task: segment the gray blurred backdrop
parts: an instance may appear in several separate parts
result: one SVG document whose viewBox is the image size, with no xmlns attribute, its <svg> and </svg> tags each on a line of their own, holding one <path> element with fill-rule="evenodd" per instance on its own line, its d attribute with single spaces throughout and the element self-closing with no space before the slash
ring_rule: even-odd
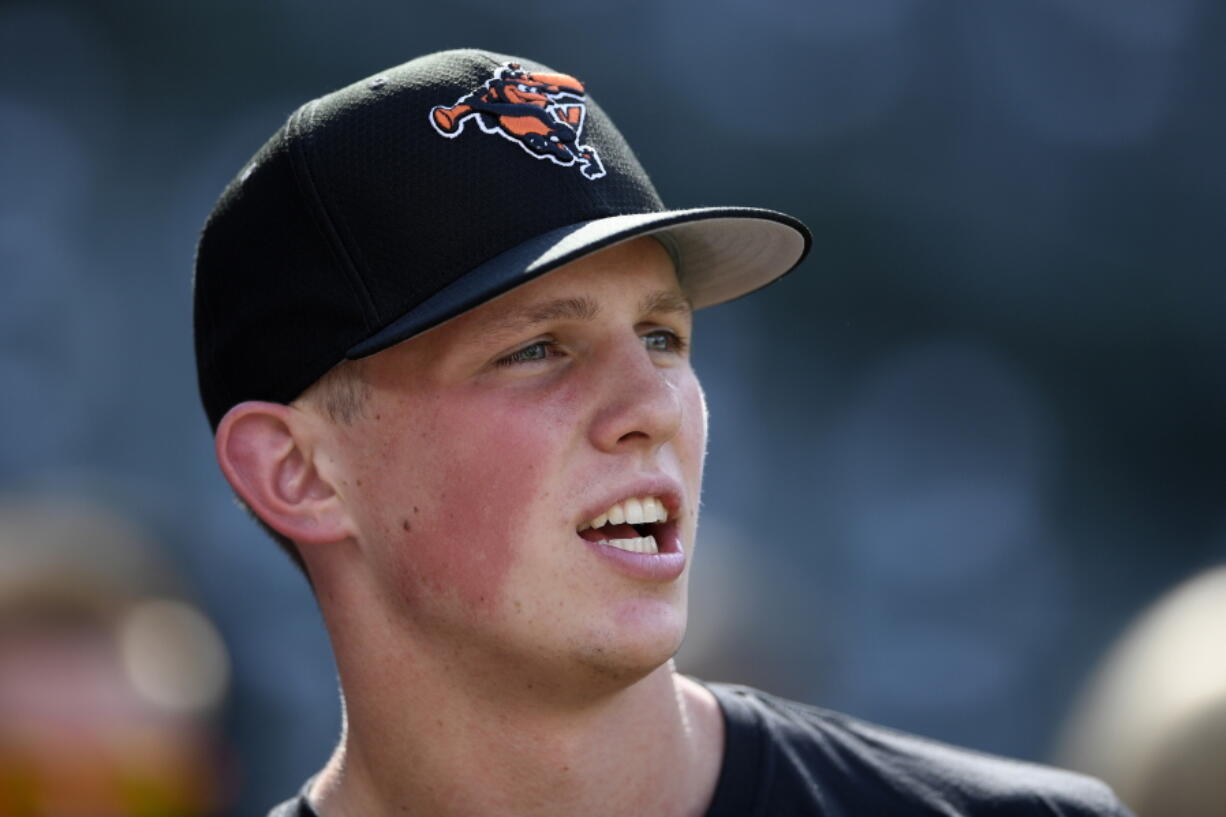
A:
<svg viewBox="0 0 1226 817">
<path fill-rule="evenodd" d="M 1091 668 L 1135 612 L 1177 581 L 1226 558 L 1226 355 L 1224 259 L 1226 248 L 1226 6 L 1212 0 L 830 0 L 414 2 L 45 0 L 0 4 L 0 488 L 83 494 L 106 502 L 156 532 L 229 643 L 234 671 L 227 716 L 241 782 L 235 813 L 254 814 L 295 789 L 330 753 L 339 722 L 332 659 L 304 582 L 236 507 L 212 460 L 211 439 L 196 397 L 190 333 L 190 277 L 198 228 L 225 183 L 300 102 L 427 51 L 471 45 L 531 57 L 579 77 L 628 136 L 669 205 L 754 204 L 796 213 L 815 229 L 815 249 L 800 271 L 753 298 L 699 314 L 695 360 L 711 400 L 712 432 L 691 636 L 678 662 L 683 669 L 772 691 L 991 751 L 1044 759 Z"/>
</svg>

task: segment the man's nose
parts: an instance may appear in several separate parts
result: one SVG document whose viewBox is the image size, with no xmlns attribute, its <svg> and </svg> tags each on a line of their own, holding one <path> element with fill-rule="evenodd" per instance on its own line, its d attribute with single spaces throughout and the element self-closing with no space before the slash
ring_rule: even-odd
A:
<svg viewBox="0 0 1226 817">
<path fill-rule="evenodd" d="M 635 336 L 632 340 L 617 345 L 597 367 L 595 391 L 600 397 L 590 431 L 593 444 L 600 450 L 615 453 L 638 449 L 653 450 L 676 436 L 683 420 L 684 409 L 679 382 L 682 372 L 677 366 L 662 366 L 655 361 L 639 337 Z"/>
</svg>

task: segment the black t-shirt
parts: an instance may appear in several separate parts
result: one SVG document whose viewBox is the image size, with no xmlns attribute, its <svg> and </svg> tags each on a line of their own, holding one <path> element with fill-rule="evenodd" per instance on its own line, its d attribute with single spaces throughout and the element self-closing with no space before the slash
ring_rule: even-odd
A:
<svg viewBox="0 0 1226 817">
<path fill-rule="evenodd" d="M 708 817 L 1036 817 L 1132 817 L 1104 783 L 1075 773 L 973 752 L 877 726 L 840 714 L 782 699 L 746 687 L 708 684 L 724 711 L 726 727 L 725 757 Z"/>
<path fill-rule="evenodd" d="M 874 725 L 844 715 L 778 698 L 751 688 L 720 684 L 706 684 L 720 704 L 726 723 L 725 755 L 708 817 L 1133 817 L 1100 781 L 1074 773 L 968 751 Z M 268 817 L 318 817 L 302 795 L 275 807 Z"/>
</svg>

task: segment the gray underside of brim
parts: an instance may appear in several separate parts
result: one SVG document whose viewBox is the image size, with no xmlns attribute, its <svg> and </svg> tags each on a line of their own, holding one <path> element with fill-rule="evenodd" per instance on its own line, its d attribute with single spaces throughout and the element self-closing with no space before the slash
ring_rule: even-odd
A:
<svg viewBox="0 0 1226 817">
<path fill-rule="evenodd" d="M 618 215 L 561 228 L 527 241 L 482 264 L 346 352 L 348 358 L 364 357 L 409 338 L 568 263 L 608 247 L 645 235 L 658 235 L 678 265 L 678 280 L 695 309 L 722 303 L 758 289 L 786 274 L 805 256 L 810 238 L 802 225 L 784 214 L 750 208 L 700 208 L 687 210 Z"/>
</svg>

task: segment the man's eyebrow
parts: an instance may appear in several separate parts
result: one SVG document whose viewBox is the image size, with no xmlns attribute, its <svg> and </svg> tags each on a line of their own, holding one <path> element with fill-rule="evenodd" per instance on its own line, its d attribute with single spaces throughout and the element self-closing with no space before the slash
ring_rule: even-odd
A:
<svg viewBox="0 0 1226 817">
<path fill-rule="evenodd" d="M 664 313 L 673 313 L 687 315 L 693 312 L 693 307 L 689 299 L 680 290 L 661 290 L 648 294 L 640 303 L 639 311 L 641 315 L 648 315 Z"/>
<path fill-rule="evenodd" d="M 557 320 L 592 320 L 599 312 L 599 306 L 594 300 L 585 297 L 562 298 L 531 304 L 507 314 L 488 328 L 487 332 L 491 334 L 498 333 L 517 332 L 539 324 Z"/>
<path fill-rule="evenodd" d="M 487 329 L 485 334 L 517 333 L 539 324 L 560 320 L 573 320 L 582 321 L 594 319 L 600 312 L 599 304 L 594 300 L 585 296 L 562 298 L 527 305 L 502 317 Z M 686 315 L 692 312 L 692 305 L 682 292 L 675 290 L 660 290 L 647 294 L 639 303 L 639 314 L 644 316 L 665 313 L 674 313 Z"/>
</svg>

